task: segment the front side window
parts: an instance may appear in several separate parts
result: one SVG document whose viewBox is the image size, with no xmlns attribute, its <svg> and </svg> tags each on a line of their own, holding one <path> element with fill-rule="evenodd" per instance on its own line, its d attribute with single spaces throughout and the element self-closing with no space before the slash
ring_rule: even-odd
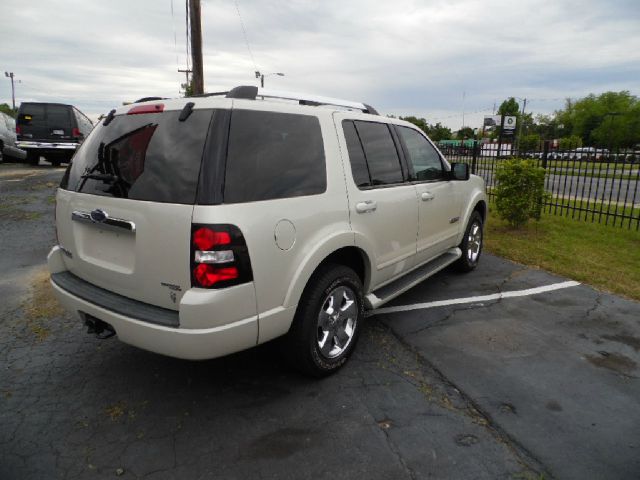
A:
<svg viewBox="0 0 640 480">
<path fill-rule="evenodd" d="M 398 127 L 397 129 L 407 148 L 410 163 L 413 167 L 414 174 L 412 179 L 420 181 L 432 181 L 444 178 L 444 172 L 440 156 L 437 151 L 426 138 L 411 128 L 403 127 Z"/>
<path fill-rule="evenodd" d="M 318 117 L 307 115 L 237 109 L 232 111 L 229 136 L 224 189 L 224 203 L 239 203 L 320 194 L 326 191 L 327 184 L 324 146 Z"/>
</svg>

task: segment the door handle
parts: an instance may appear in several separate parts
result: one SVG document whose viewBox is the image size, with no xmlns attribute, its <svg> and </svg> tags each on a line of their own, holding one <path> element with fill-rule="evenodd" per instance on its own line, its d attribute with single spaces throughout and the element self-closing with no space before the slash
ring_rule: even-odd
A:
<svg viewBox="0 0 640 480">
<path fill-rule="evenodd" d="M 429 201 L 434 199 L 436 197 L 430 192 L 425 192 L 421 194 L 421 197 L 422 201 Z"/>
<path fill-rule="evenodd" d="M 372 212 L 376 210 L 377 208 L 377 204 L 375 201 L 371 200 L 365 200 L 367 201 L 357 203 L 356 206 L 356 211 L 359 213 L 363 213 Z"/>
</svg>

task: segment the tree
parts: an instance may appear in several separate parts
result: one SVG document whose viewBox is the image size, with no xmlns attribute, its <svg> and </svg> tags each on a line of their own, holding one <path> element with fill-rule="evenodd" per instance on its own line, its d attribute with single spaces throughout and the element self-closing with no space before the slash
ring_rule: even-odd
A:
<svg viewBox="0 0 640 480">
<path fill-rule="evenodd" d="M 514 97 L 510 97 L 510 98 L 502 102 L 498 110 L 498 114 L 506 116 L 519 116 L 520 107 L 518 103 Z"/>
<path fill-rule="evenodd" d="M 640 100 L 627 91 L 615 92 L 608 91 L 599 95 L 591 94 L 579 100 L 567 99 L 564 109 L 556 112 L 555 117 L 556 122 L 564 126 L 564 133 L 580 137 L 585 145 L 604 147 L 631 147 L 640 141 Z"/>
<path fill-rule="evenodd" d="M 432 141 L 437 142 L 441 140 L 449 139 L 452 137 L 452 133 L 449 128 L 444 126 L 439 122 L 434 125 L 430 125 L 424 118 L 418 118 L 414 116 L 409 116 L 405 117 L 400 117 L 401 120 L 407 121 L 415 125 L 428 135 Z"/>
<path fill-rule="evenodd" d="M 430 127 L 428 135 L 434 142 L 438 142 L 442 140 L 450 139 L 452 136 L 452 132 L 450 128 L 444 126 L 439 122 Z"/>
<path fill-rule="evenodd" d="M 456 133 L 456 137 L 460 139 L 464 139 L 465 138 L 469 139 L 473 139 L 475 134 L 474 133 L 473 129 L 470 127 L 463 127 L 457 132 Z"/>
<path fill-rule="evenodd" d="M 8 104 L 4 103 L 0 105 L 0 112 L 4 113 L 14 118 L 16 117 L 17 111 L 18 110 L 13 110 Z"/>
<path fill-rule="evenodd" d="M 427 122 L 424 118 L 418 118 L 414 116 L 408 116 L 406 117 L 400 117 L 400 119 L 409 122 L 413 124 L 419 128 L 427 134 L 429 130 L 429 126 Z"/>
</svg>

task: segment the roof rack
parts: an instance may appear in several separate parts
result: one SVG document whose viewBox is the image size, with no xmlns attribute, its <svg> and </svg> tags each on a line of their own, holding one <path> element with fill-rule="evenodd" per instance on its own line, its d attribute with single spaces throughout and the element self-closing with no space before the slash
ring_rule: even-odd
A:
<svg viewBox="0 0 640 480">
<path fill-rule="evenodd" d="M 323 105 L 340 107 L 353 110 L 359 110 L 363 112 L 375 115 L 379 115 L 377 111 L 369 105 L 362 103 L 321 96 L 279 91 L 260 89 L 255 86 L 238 86 L 226 93 L 226 98 L 255 100 L 259 97 L 298 101 L 299 105 L 319 106 Z M 211 96 L 225 94 L 222 92 L 211 94 L 206 94 L 203 96 Z"/>
</svg>

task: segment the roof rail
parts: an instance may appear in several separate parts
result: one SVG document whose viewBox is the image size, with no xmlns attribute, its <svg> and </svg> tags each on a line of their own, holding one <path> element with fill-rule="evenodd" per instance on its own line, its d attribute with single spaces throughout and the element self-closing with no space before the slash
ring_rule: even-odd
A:
<svg viewBox="0 0 640 480">
<path fill-rule="evenodd" d="M 227 98 L 246 99 L 254 100 L 259 97 L 264 98 L 271 98 L 297 101 L 301 105 L 320 106 L 320 105 L 340 107 L 355 110 L 359 110 L 368 114 L 378 115 L 378 112 L 372 107 L 363 103 L 327 97 L 289 92 L 260 89 L 255 86 L 238 86 L 229 91 L 226 95 Z"/>
</svg>

